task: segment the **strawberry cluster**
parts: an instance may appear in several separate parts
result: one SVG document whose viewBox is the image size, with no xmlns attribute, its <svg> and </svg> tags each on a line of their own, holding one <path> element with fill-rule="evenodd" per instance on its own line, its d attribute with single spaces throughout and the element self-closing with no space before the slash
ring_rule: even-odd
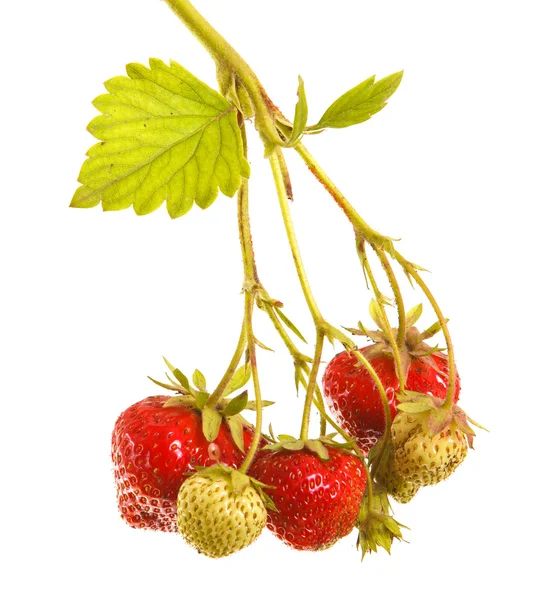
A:
<svg viewBox="0 0 552 600">
<path fill-rule="evenodd" d="M 107 91 L 93 102 L 102 114 L 93 119 L 88 130 L 100 141 L 89 150 L 71 206 L 82 209 L 100 205 L 107 211 L 132 208 L 142 216 L 164 205 L 172 218 L 182 217 L 196 205 L 206 210 L 220 193 L 237 199 L 238 228 L 243 266 L 243 319 L 236 350 L 213 392 L 208 391 L 205 376 L 196 369 L 191 379 L 167 361 L 169 383 L 154 382 L 173 394 L 149 397 L 129 407 L 117 420 L 111 441 L 120 515 L 131 527 L 180 533 L 198 551 L 210 557 L 226 556 L 251 544 L 266 527 L 287 545 L 299 550 L 325 550 L 356 528 L 362 556 L 379 548 L 389 551 L 394 540 L 402 538 L 401 526 L 391 515 L 390 497 L 400 503 L 410 502 L 421 486 L 433 485 L 449 477 L 466 456 L 473 439 L 472 421 L 458 405 L 460 386 L 448 322 L 420 273 L 423 269 L 400 255 L 393 239 L 370 228 L 302 143 L 302 139 L 329 129 L 341 129 L 366 122 L 383 109 L 400 84 L 402 71 L 377 80 L 373 75 L 338 97 L 315 123 L 310 125 L 305 84 L 300 77 L 294 117 L 291 121 L 274 104 L 248 64 L 187 0 L 166 2 L 208 50 L 216 62 L 219 91 L 213 89 L 176 62 L 150 58 L 149 65 L 127 64 L 127 76 L 113 78 L 104 83 Z M 365 280 L 372 295 L 369 311 L 377 329 L 367 330 L 361 322 L 347 332 L 368 337 L 372 343 L 359 349 L 347 333 L 326 321 L 311 289 L 295 232 L 291 207 L 293 188 L 285 154 L 295 151 L 349 220 Z M 269 161 L 288 244 L 316 337 L 313 354 L 295 345 L 307 340 L 261 283 L 255 257 L 249 210 L 247 122 L 253 122 Z M 293 359 L 296 393 L 305 395 L 299 437 L 263 431 L 263 409 L 273 403 L 264 401 L 256 351 L 269 349 L 254 335 L 253 316 L 257 310 L 265 313 Z M 395 270 L 395 263 L 429 303 L 438 321 L 421 332 L 416 325 L 422 314 L 421 303 L 407 313 Z M 319 383 L 325 343 L 341 343 L 345 349 L 330 361 Z M 383 296 L 370 261 L 377 259 L 393 297 Z M 320 414 L 320 437 L 311 439 L 310 417 L 314 406 Z M 433 335 L 443 333 L 444 348 L 426 343 Z M 255 410 L 255 425 L 242 416 L 244 410 Z M 390 327 L 389 308 L 397 315 L 397 328 Z M 253 400 L 245 387 L 251 380 Z"/>
<path fill-rule="evenodd" d="M 448 477 L 463 461 L 474 434 L 463 411 L 457 406 L 461 383 L 455 368 L 453 404 L 446 406 L 450 380 L 446 354 L 424 342 L 440 328 L 435 325 L 421 333 L 413 325 L 422 312 L 418 307 L 411 312 L 404 346 L 406 390 L 401 390 L 401 379 L 386 334 L 362 328 L 351 332 L 370 336 L 374 343 L 359 350 L 339 352 L 329 363 L 322 378 L 324 396 L 329 415 L 322 406 L 320 411 L 345 439 L 338 443 L 335 433 L 307 440 L 285 435 L 263 434 L 252 450 L 255 429 L 241 414 L 241 410 L 253 407 L 245 391 L 230 399 L 224 394 L 210 410 L 217 414 L 215 429 L 205 421 L 214 419 L 206 410 L 213 395 L 205 391 L 205 377 L 197 370 L 193 378 L 203 389 L 196 389 L 180 371 L 167 362 L 178 381 L 160 385 L 175 391 L 178 395 L 149 397 L 131 406 L 118 417 L 112 437 L 112 452 L 120 514 L 131 527 L 181 533 L 186 541 L 210 557 L 226 556 L 254 542 L 265 526 L 288 546 L 301 550 L 325 550 L 358 527 L 358 542 L 363 554 L 381 547 L 389 551 L 393 540 L 402 538 L 400 526 L 391 516 L 389 497 L 402 504 L 410 501 L 421 486 L 433 485 Z M 243 368 L 224 391 L 236 392 L 249 378 Z M 248 474 L 240 467 L 252 451 Z M 385 386 L 385 403 L 375 381 Z"/>
</svg>

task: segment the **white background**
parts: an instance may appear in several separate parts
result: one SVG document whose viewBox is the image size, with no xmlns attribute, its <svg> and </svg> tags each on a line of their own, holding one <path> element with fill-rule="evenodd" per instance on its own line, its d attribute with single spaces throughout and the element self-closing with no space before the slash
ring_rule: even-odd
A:
<svg viewBox="0 0 552 600">
<path fill-rule="evenodd" d="M 85 153 L 94 141 L 84 128 L 97 111 L 90 104 L 107 78 L 124 73 L 125 63 L 174 58 L 213 86 L 216 82 L 209 57 L 161 1 L 151 0 L 4 2 L 0 11 L 2 56 L 0 269 L 1 275 L 1 543 L 6 553 L 0 585 L 4 598 L 190 598 L 192 593 L 237 599 L 257 592 L 270 599 L 280 596 L 426 597 L 549 597 L 546 570 L 550 564 L 549 459 L 549 233 L 551 108 L 550 59 L 552 48 L 545 2 L 406 0 L 367 1 L 197 0 L 197 5 L 251 63 L 275 102 L 289 115 L 293 112 L 298 73 L 305 79 L 313 122 L 339 94 L 374 73 L 380 77 L 404 68 L 404 81 L 387 108 L 364 125 L 307 139 L 309 148 L 367 220 L 381 232 L 401 239 L 401 253 L 432 271 L 427 280 L 450 320 L 463 386 L 461 405 L 492 432 L 478 434 L 475 451 L 449 481 L 422 492 L 410 505 L 397 507 L 396 519 L 412 528 L 388 556 L 382 552 L 360 562 L 353 534 L 325 553 L 294 553 L 267 532 L 253 547 L 217 563 L 198 555 L 175 535 L 131 530 L 117 515 L 110 461 L 110 433 L 116 417 L 127 406 L 157 391 L 145 376 L 163 377 L 162 353 L 188 373 L 198 366 L 214 384 L 234 351 L 241 313 L 241 271 L 233 200 L 222 196 L 206 213 L 197 209 L 173 222 L 162 209 L 150 216 L 67 209 Z M 368 298 L 355 257 L 351 230 L 343 215 L 290 150 L 296 198 L 292 208 L 312 286 L 328 321 L 350 326 L 367 315 Z M 311 341 L 314 337 L 287 248 L 268 168 L 258 143 L 251 143 L 253 224 L 260 277 L 273 296 L 280 298 Z M 280 432 L 298 433 L 302 402 L 295 397 L 290 361 L 262 314 L 254 321 L 260 338 L 278 351 L 261 357 L 263 395 L 280 403 L 266 414 Z M 420 297 L 408 292 L 410 304 Z M 433 320 L 427 309 L 424 325 Z"/>
</svg>

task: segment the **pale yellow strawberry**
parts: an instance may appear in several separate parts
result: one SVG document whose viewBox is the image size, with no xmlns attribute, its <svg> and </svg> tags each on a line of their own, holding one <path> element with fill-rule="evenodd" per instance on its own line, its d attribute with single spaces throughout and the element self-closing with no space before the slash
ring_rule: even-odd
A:
<svg viewBox="0 0 552 600">
<path fill-rule="evenodd" d="M 248 546 L 260 535 L 266 523 L 267 514 L 261 493 L 247 477 L 225 467 L 214 467 L 202 471 L 187 479 L 180 488 L 177 503 L 177 523 L 178 529 L 187 542 L 201 553 L 213 558 L 227 556 Z"/>
<path fill-rule="evenodd" d="M 377 472 L 376 479 L 378 483 L 385 487 L 388 494 L 400 503 L 408 503 L 416 494 L 420 487 L 418 484 L 407 481 L 399 474 L 396 467 L 394 458 L 391 455 L 387 460 L 383 461 Z"/>
<path fill-rule="evenodd" d="M 428 432 L 427 423 L 427 414 L 409 414 L 401 411 L 393 421 L 392 430 L 392 439 L 396 469 L 399 475 L 406 481 L 419 486 L 433 485 L 449 477 L 452 473 L 466 457 L 468 449 L 468 440 L 466 434 L 459 428 L 457 423 L 453 420 L 441 431 L 433 436 Z"/>
</svg>

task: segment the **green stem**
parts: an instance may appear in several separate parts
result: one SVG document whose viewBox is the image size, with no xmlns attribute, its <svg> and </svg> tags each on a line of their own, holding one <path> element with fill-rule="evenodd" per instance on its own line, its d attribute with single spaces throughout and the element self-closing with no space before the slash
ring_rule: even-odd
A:
<svg viewBox="0 0 552 600">
<path fill-rule="evenodd" d="M 373 246 L 372 247 L 378 257 L 385 272 L 388 280 L 391 286 L 394 297 L 398 315 L 398 321 L 397 344 L 399 348 L 403 347 L 405 343 L 406 333 L 406 313 L 404 303 L 398 282 L 389 260 L 385 253 Z"/>
<path fill-rule="evenodd" d="M 316 390 L 318 373 L 322 355 L 323 346 L 325 335 L 321 330 L 317 330 L 315 350 L 312 366 L 310 372 L 307 388 L 300 435 L 300 439 L 304 441 L 308 440 L 309 425 L 310 419 L 310 414 L 314 396 Z"/>
<path fill-rule="evenodd" d="M 380 234 L 370 227 L 366 223 L 312 156 L 300 142 L 294 148 L 303 159 L 309 169 L 323 185 L 343 211 L 353 226 L 356 232 L 360 233 L 369 243 L 378 249 L 389 253 L 418 284 L 430 303 L 440 323 L 445 339 L 447 348 L 449 372 L 449 379 L 445 406 L 450 408 L 454 399 L 455 389 L 455 375 L 456 371 L 452 341 L 446 321 L 434 297 L 414 266 L 395 250 L 391 239 Z"/>
<path fill-rule="evenodd" d="M 270 145 L 280 145 L 282 141 L 275 124 L 273 110 L 266 94 L 257 77 L 251 68 L 232 46 L 211 25 L 193 6 L 188 0 L 165 0 L 167 4 L 202 44 L 213 58 L 218 68 L 225 69 L 236 76 L 247 92 L 255 111 L 255 124 L 263 140 Z"/>
<path fill-rule="evenodd" d="M 405 378 L 398 344 L 394 336 L 387 314 L 383 296 L 380 291 L 366 255 L 364 244 L 366 243 L 363 238 L 357 234 L 357 250 L 362 265 L 374 292 L 375 297 L 381 312 L 386 335 L 391 346 L 396 368 L 397 375 L 399 382 L 400 391 L 404 393 L 405 385 Z"/>
<path fill-rule="evenodd" d="M 256 419 L 254 435 L 249 449 L 244 461 L 238 470 L 246 474 L 256 454 L 261 439 L 262 431 L 262 398 L 256 356 L 256 342 L 253 331 L 252 324 L 252 316 L 254 308 L 254 294 L 250 292 L 246 291 L 246 302 L 248 318 L 248 351 L 255 396 Z"/>
<path fill-rule="evenodd" d="M 254 334 L 252 320 L 256 297 L 259 287 L 252 240 L 249 213 L 249 193 L 248 180 L 244 178 L 238 192 L 238 218 L 239 234 L 244 270 L 244 284 L 245 304 L 244 319 L 246 331 L 248 358 L 251 370 L 255 396 L 256 417 L 255 432 L 248 452 L 240 468 L 241 473 L 247 473 L 257 451 L 261 439 L 262 423 L 262 400 L 256 354 L 256 339 Z M 245 152 L 247 156 L 247 140 L 244 126 L 241 122 L 241 132 Z"/>
<path fill-rule="evenodd" d="M 207 403 L 209 407 L 214 408 L 222 398 L 225 390 L 237 369 L 244 353 L 246 345 L 246 333 L 247 327 L 245 313 L 237 346 L 233 356 L 227 369 L 216 388 L 211 395 Z"/>
<path fill-rule="evenodd" d="M 295 233 L 288 201 L 285 178 L 282 170 L 282 166 L 285 162 L 281 149 L 278 148 L 270 157 L 270 162 L 277 191 L 278 198 L 286 232 L 293 259 L 302 290 L 310 312 L 317 328 L 323 323 L 323 318 L 312 293 L 304 266 L 302 260 Z"/>
<path fill-rule="evenodd" d="M 448 369 L 449 369 L 446 401 L 443 406 L 444 409 L 451 409 L 454 400 L 456 384 L 456 369 L 453 344 L 447 322 L 435 298 L 414 266 L 401 255 L 397 251 L 395 258 L 403 268 L 416 282 L 430 303 L 437 317 L 442 329 L 447 349 Z"/>
<path fill-rule="evenodd" d="M 317 384 L 316 379 L 318 375 L 322 354 L 326 324 L 319 309 L 309 284 L 305 268 L 303 264 L 295 233 L 289 205 L 290 188 L 286 162 L 281 149 L 277 148 L 270 158 L 270 162 L 277 191 L 282 216 L 290 248 L 302 290 L 316 328 L 316 339 L 315 352 L 307 386 L 304 409 L 301 427 L 301 439 L 307 440 L 312 402 Z M 322 431 L 325 426 L 321 426 Z"/>
<path fill-rule="evenodd" d="M 317 162 L 304 146 L 302 143 L 298 143 L 294 148 L 304 161 L 309 169 L 326 189 L 344 212 L 354 227 L 369 243 L 377 248 L 388 251 L 393 247 L 392 240 L 373 229 L 366 223 Z"/>
</svg>

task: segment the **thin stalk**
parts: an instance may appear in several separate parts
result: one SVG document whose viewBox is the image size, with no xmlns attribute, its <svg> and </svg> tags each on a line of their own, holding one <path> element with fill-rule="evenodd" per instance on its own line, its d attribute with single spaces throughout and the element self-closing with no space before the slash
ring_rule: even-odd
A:
<svg viewBox="0 0 552 600">
<path fill-rule="evenodd" d="M 248 180 L 243 178 L 238 193 L 238 224 L 244 271 L 244 286 L 245 302 L 244 319 L 246 331 L 248 358 L 251 370 L 255 396 L 256 417 L 255 432 L 248 452 L 239 470 L 243 473 L 247 472 L 255 456 L 260 442 L 262 429 L 262 400 L 256 354 L 256 339 L 254 334 L 252 320 L 256 296 L 258 291 L 257 284 L 258 280 L 252 240 L 249 213 L 249 195 Z M 247 140 L 244 126 L 242 122 L 241 131 L 245 152 L 247 156 Z"/>
<path fill-rule="evenodd" d="M 296 367 L 297 368 L 301 368 L 308 378 L 311 372 L 309 365 L 312 361 L 312 359 L 300 352 L 278 318 L 272 306 L 266 303 L 263 309 L 268 316 L 291 356 Z M 326 433 L 326 422 L 321 413 L 320 418 L 320 436 L 323 437 Z M 320 393 L 318 384 L 316 383 L 315 395 Z"/>
<path fill-rule="evenodd" d="M 347 217 L 351 222 L 353 226 L 368 242 L 376 247 L 387 251 L 392 249 L 392 241 L 389 237 L 384 236 L 369 226 L 362 218 L 317 162 L 304 146 L 302 143 L 298 143 L 294 148 L 304 161 L 309 169 L 330 194 L 345 213 Z"/>
<path fill-rule="evenodd" d="M 325 336 L 324 330 L 325 322 L 319 309 L 309 284 L 305 268 L 303 264 L 295 233 L 289 205 L 289 192 L 288 178 L 286 178 L 287 166 L 281 149 L 277 148 L 270 158 L 270 162 L 277 191 L 283 221 L 292 255 L 302 290 L 316 329 L 316 340 L 315 351 L 307 385 L 304 410 L 301 427 L 301 439 L 307 440 L 310 419 L 310 415 L 322 353 Z"/>
<path fill-rule="evenodd" d="M 447 409 L 451 408 L 454 400 L 456 383 L 456 369 L 453 344 L 447 322 L 435 298 L 427 286 L 415 267 L 400 254 L 396 253 L 395 258 L 403 268 L 416 282 L 430 303 L 437 317 L 444 335 L 447 350 L 448 368 L 449 370 L 446 400 L 442 408 Z"/>
<path fill-rule="evenodd" d="M 312 156 L 300 142 L 294 148 L 302 158 L 311 172 L 323 185 L 343 211 L 353 226 L 356 232 L 360 233 L 369 243 L 377 248 L 390 254 L 418 284 L 430 303 L 441 325 L 445 339 L 447 348 L 449 372 L 449 379 L 445 407 L 450 408 L 454 399 L 455 387 L 455 375 L 456 371 L 452 341 L 445 318 L 434 297 L 414 266 L 395 250 L 391 239 L 380 234 L 369 226 L 362 218 Z"/>
<path fill-rule="evenodd" d="M 314 396 L 316 390 L 318 373 L 322 355 L 323 345 L 325 337 L 323 331 L 317 330 L 315 350 L 312 366 L 310 371 L 306 393 L 306 397 L 305 402 L 301 427 L 300 439 L 304 441 L 308 441 L 308 435 L 310 418 L 310 414 Z"/>
<path fill-rule="evenodd" d="M 281 166 L 284 162 L 283 155 L 281 149 L 277 148 L 275 152 L 270 156 L 270 162 L 276 187 L 281 212 L 290 248 L 295 266 L 302 290 L 310 312 L 317 328 L 323 323 L 322 316 L 311 290 L 302 260 L 295 233 L 291 214 L 288 203 L 288 199 L 285 179 Z"/>
<path fill-rule="evenodd" d="M 385 272 L 388 280 L 391 286 L 397 310 L 398 316 L 397 346 L 400 348 L 404 346 L 406 334 L 406 313 L 404 303 L 398 282 L 387 255 L 382 251 L 373 246 L 371 246 L 378 257 Z"/>
<path fill-rule="evenodd" d="M 384 450 L 390 440 L 391 434 L 391 425 L 392 423 L 389 402 L 385 389 L 380 379 L 369 361 L 358 351 L 354 351 L 355 356 L 359 359 L 363 366 L 368 370 L 378 389 L 384 413 L 385 423 L 385 427 L 384 434 L 381 439 L 380 450 L 377 457 L 374 459 L 372 467 L 372 474 L 376 474 L 382 459 Z"/>
<path fill-rule="evenodd" d="M 391 346 L 401 393 L 405 390 L 405 375 L 403 370 L 399 347 L 398 343 L 393 334 L 392 329 L 386 311 L 384 299 L 380 291 L 366 255 L 364 244 L 364 239 L 357 236 L 357 249 L 361 263 L 364 269 L 374 293 L 377 302 L 380 308 L 387 335 Z"/>
<path fill-rule="evenodd" d="M 222 398 L 225 390 L 237 369 L 244 353 L 246 345 L 246 333 L 247 327 L 246 320 L 246 316 L 244 313 L 244 318 L 242 322 L 242 326 L 237 346 L 233 356 L 227 369 L 216 388 L 210 396 L 207 405 L 214 408 Z"/>
<path fill-rule="evenodd" d="M 219 68 L 224 68 L 235 74 L 247 92 L 255 111 L 255 124 L 264 141 L 274 145 L 279 145 L 283 142 L 275 126 L 273 111 L 268 102 L 266 94 L 257 77 L 245 60 L 238 53 L 225 39 L 193 6 L 188 0 L 165 0 L 168 5 L 207 50 Z"/>
<path fill-rule="evenodd" d="M 252 322 L 252 317 L 254 306 L 254 294 L 250 292 L 246 291 L 246 301 L 248 317 L 248 351 L 255 396 L 255 405 L 256 419 L 254 435 L 248 452 L 239 470 L 245 474 L 249 469 L 258 449 L 262 433 L 262 399 L 256 355 L 256 343 L 253 331 Z"/>
</svg>

